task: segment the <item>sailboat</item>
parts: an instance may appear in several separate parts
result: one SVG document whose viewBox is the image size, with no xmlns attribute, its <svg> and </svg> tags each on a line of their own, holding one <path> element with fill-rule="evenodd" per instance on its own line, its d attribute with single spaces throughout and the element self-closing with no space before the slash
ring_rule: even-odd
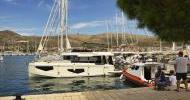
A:
<svg viewBox="0 0 190 100">
<path fill-rule="evenodd" d="M 77 77 L 90 76 L 94 76 L 111 75 L 110 72 L 113 72 L 115 68 L 113 64 L 113 57 L 114 55 L 110 52 L 71 52 L 72 50 L 71 51 L 72 48 L 67 35 L 68 31 L 67 19 L 68 13 L 68 0 L 55 0 L 50 15 L 48 22 L 44 30 L 46 31 L 43 32 L 47 35 L 43 35 L 37 51 L 39 55 L 44 52 L 45 47 L 47 43 L 48 37 L 47 33 L 49 33 L 49 35 L 54 32 L 53 29 L 58 29 L 59 31 L 59 28 L 52 28 L 52 27 L 57 25 L 53 24 L 52 23 L 57 19 L 61 20 L 62 21 L 57 21 L 58 23 L 57 27 L 58 26 L 60 26 L 60 33 L 58 36 L 58 50 L 59 52 L 58 59 L 48 60 L 41 57 L 37 60 L 33 62 L 29 63 L 29 76 L 34 77 Z M 63 35 L 65 32 L 65 49 L 63 46 Z M 56 13 L 58 16 L 58 18 L 55 17 Z M 46 30 L 50 29 L 50 31 Z M 48 57 L 43 57 L 46 58 Z"/>
</svg>

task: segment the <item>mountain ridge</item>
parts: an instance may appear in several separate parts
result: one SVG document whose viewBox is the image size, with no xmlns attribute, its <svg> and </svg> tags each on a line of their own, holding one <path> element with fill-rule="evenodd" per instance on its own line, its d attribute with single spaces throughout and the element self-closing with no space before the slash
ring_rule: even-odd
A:
<svg viewBox="0 0 190 100">
<path fill-rule="evenodd" d="M 68 37 L 70 41 L 72 47 L 78 47 L 95 48 L 106 48 L 108 43 L 107 40 L 107 33 L 103 33 L 99 34 L 92 35 L 78 34 L 72 34 L 68 35 Z M 41 38 L 41 36 L 26 36 L 20 35 L 20 34 L 10 30 L 3 30 L 5 31 L 0 31 L 0 43 L 14 44 L 17 45 L 17 41 L 29 41 L 30 46 L 34 49 L 34 45 L 35 45 L 35 49 L 40 42 Z M 137 45 L 140 46 L 152 46 L 156 44 L 157 44 L 158 47 L 159 41 L 158 43 L 157 38 L 153 37 L 148 37 L 144 35 L 134 35 L 126 34 L 126 40 L 128 43 L 137 42 L 138 39 L 138 41 Z M 47 47 L 50 48 L 52 48 L 57 47 L 58 43 L 57 42 L 57 36 L 50 36 Z M 110 44 L 112 39 L 112 46 L 116 46 L 117 42 L 115 36 L 115 34 L 111 33 L 109 33 L 110 35 L 112 34 L 113 38 L 109 37 Z M 119 34 L 119 44 L 122 44 L 122 40 L 121 36 L 123 35 Z M 64 37 L 65 39 L 65 36 Z M 134 38 L 131 38 L 132 37 Z"/>
</svg>

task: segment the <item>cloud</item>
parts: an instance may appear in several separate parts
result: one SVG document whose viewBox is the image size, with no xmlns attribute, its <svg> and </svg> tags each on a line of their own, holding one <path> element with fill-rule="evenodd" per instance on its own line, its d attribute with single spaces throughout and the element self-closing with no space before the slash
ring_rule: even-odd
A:
<svg viewBox="0 0 190 100">
<path fill-rule="evenodd" d="M 40 2 L 38 2 L 37 6 L 40 7 L 44 7 L 48 9 L 51 9 L 51 5 L 46 2 L 46 0 L 40 0 Z"/>
<path fill-rule="evenodd" d="M 78 3 L 74 0 L 70 0 L 69 3 L 69 9 L 76 10 L 80 10 L 78 11 L 85 10 L 91 7 L 89 4 L 84 3 L 80 4 L 80 5 L 79 7 L 79 3 Z"/>
<path fill-rule="evenodd" d="M 42 0 L 38 3 L 38 7 L 41 7 L 45 2 L 46 1 Z"/>
<path fill-rule="evenodd" d="M 16 0 L 5 0 L 3 1 L 10 2 L 14 2 Z"/>
<path fill-rule="evenodd" d="M 3 0 L 6 2 L 16 5 L 18 5 L 18 0 Z"/>
<path fill-rule="evenodd" d="M 30 36 L 36 34 L 34 33 L 29 33 L 19 32 L 20 35 L 25 36 Z"/>
<path fill-rule="evenodd" d="M 0 30 L 11 30 L 15 31 L 13 30 L 20 31 L 33 31 L 37 29 L 38 28 L 30 27 L 22 28 L 10 27 L 0 27 Z"/>
<path fill-rule="evenodd" d="M 0 16 L 0 20 L 2 21 L 3 20 L 7 20 L 13 18 L 10 16 Z"/>
<path fill-rule="evenodd" d="M 89 22 L 83 22 L 77 23 L 71 26 L 71 29 L 79 29 L 92 27 L 96 27 L 104 25 L 104 21 L 93 21 Z"/>
</svg>

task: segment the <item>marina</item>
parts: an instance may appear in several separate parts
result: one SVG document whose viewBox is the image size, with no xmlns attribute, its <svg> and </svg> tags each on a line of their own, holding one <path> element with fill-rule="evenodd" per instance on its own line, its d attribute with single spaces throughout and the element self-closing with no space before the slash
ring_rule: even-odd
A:
<svg viewBox="0 0 190 100">
<path fill-rule="evenodd" d="M 69 92 L 92 91 L 97 90 L 116 89 L 138 87 L 130 83 L 125 83 L 124 80 L 120 80 L 119 77 L 113 77 L 109 76 L 105 77 L 104 76 L 96 77 L 88 77 L 68 78 L 30 78 L 28 75 L 28 70 L 27 66 L 30 61 L 34 60 L 34 56 L 4 56 L 4 62 L 0 62 L 0 96 L 12 95 L 21 94 L 25 95 L 28 94 L 43 94 L 56 93 Z"/>
<path fill-rule="evenodd" d="M 34 56 L 4 56 L 4 62 L 0 62 L 0 96 L 5 96 L 9 95 L 12 96 L 18 94 L 26 95 L 35 94 L 47 94 L 58 93 L 77 92 L 96 91 L 103 90 L 124 89 L 129 89 L 139 87 L 139 86 L 127 81 L 124 79 L 121 80 L 117 75 L 117 77 L 113 76 L 107 76 L 91 77 L 61 78 L 49 78 L 37 77 L 35 78 L 29 77 L 28 72 L 28 67 L 27 67 L 29 63 L 30 62 L 34 60 Z M 168 70 L 170 70 L 169 67 Z"/>
<path fill-rule="evenodd" d="M 190 22 L 188 10 L 190 6 L 190 1 L 151 1 L 147 2 L 140 0 L 79 0 L 0 0 L 0 7 L 1 12 L 0 19 L 0 100 L 127 100 L 189 100 L 190 96 L 190 43 L 189 41 L 190 37 L 189 32 Z"/>
</svg>

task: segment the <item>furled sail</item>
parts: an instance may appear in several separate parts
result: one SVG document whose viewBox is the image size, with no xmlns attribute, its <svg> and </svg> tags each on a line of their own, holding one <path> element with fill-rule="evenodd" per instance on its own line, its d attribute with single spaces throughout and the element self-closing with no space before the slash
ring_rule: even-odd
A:
<svg viewBox="0 0 190 100">
<path fill-rule="evenodd" d="M 37 52 L 39 52 L 43 51 L 43 47 L 41 43 L 40 43 L 38 47 Z"/>
<path fill-rule="evenodd" d="M 66 36 L 66 50 L 70 50 L 71 49 L 71 45 L 67 35 Z"/>
</svg>

